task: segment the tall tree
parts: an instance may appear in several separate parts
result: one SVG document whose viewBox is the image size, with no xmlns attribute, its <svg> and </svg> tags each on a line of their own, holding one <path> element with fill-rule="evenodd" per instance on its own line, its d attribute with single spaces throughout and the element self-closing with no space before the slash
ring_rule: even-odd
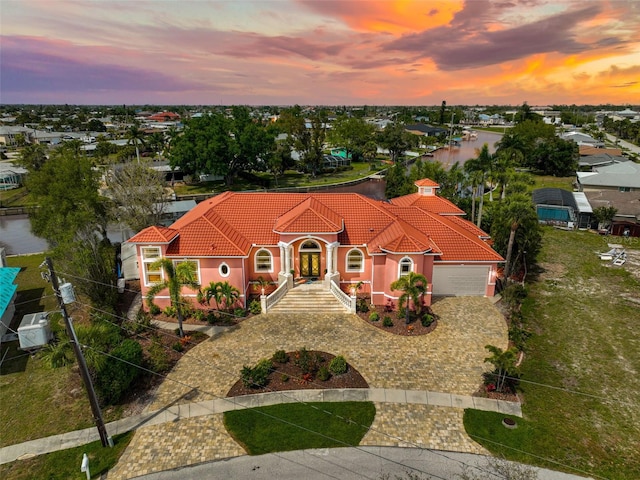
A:
<svg viewBox="0 0 640 480">
<path fill-rule="evenodd" d="M 147 293 L 147 301 L 149 305 L 153 304 L 154 297 L 163 290 L 168 289 L 171 304 L 175 309 L 178 321 L 179 337 L 184 337 L 183 323 L 184 313 L 186 309 L 186 303 L 182 295 L 182 288 L 185 286 L 194 290 L 199 289 L 200 286 L 197 280 L 197 273 L 195 263 L 186 261 L 174 265 L 173 260 L 169 258 L 163 257 L 154 262 L 150 267 L 152 270 L 162 269 L 164 273 L 164 280 L 152 286 Z"/>
<path fill-rule="evenodd" d="M 389 151 L 391 162 L 392 160 L 395 164 L 414 143 L 414 137 L 411 133 L 407 132 L 403 123 L 395 122 L 394 123 L 387 125 L 386 128 L 379 133 L 378 140 L 381 146 Z"/>
<path fill-rule="evenodd" d="M 78 157 L 66 152 L 55 155 L 38 170 L 30 172 L 26 184 L 39 206 L 31 215 L 32 230 L 36 235 L 46 239 L 50 246 L 54 247 L 65 240 L 72 239 L 77 232 L 98 231 L 106 238 L 107 208 L 106 199 L 98 194 L 98 172 L 93 170 L 91 162 L 85 157 Z"/>
<path fill-rule="evenodd" d="M 491 228 L 491 235 L 494 240 L 494 246 L 498 252 L 505 256 L 505 263 L 504 275 L 507 280 L 512 272 L 521 268 L 524 261 L 529 264 L 534 261 L 540 248 L 541 236 L 541 230 L 535 208 L 529 196 L 522 194 L 515 194 L 509 196 L 497 206 L 494 212 Z"/>
<path fill-rule="evenodd" d="M 363 118 L 357 117 L 349 117 L 345 115 L 339 117 L 332 125 L 332 129 L 329 134 L 329 138 L 335 147 L 343 147 L 346 151 L 347 158 L 353 157 L 358 159 L 363 157 L 367 142 L 371 141 L 375 133 L 375 126 L 366 122 Z"/>
<path fill-rule="evenodd" d="M 168 205 L 169 198 L 167 193 L 163 174 L 151 168 L 151 162 L 144 161 L 140 163 L 129 163 L 112 169 L 106 176 L 107 194 L 113 201 L 111 212 L 111 217 L 125 224 L 136 233 L 147 226 L 159 224 L 162 216 Z"/>
<path fill-rule="evenodd" d="M 405 306 L 405 319 L 407 325 L 410 321 L 410 304 L 412 303 L 415 311 L 418 316 L 421 312 L 422 304 L 421 305 L 422 296 L 426 293 L 428 285 L 428 280 L 424 275 L 413 272 L 410 272 L 406 275 L 402 276 L 397 280 L 391 283 L 390 288 L 393 290 L 401 291 L 402 293 L 398 300 L 398 308 L 401 310 Z"/>
<path fill-rule="evenodd" d="M 35 171 L 39 171 L 47 160 L 47 156 L 45 146 L 38 144 L 29 144 L 24 147 L 20 153 L 18 161 L 18 164 L 31 172 Z"/>
<path fill-rule="evenodd" d="M 126 137 L 128 141 L 128 144 L 132 145 L 135 147 L 137 162 L 140 163 L 140 157 L 139 146 L 145 144 L 144 137 L 144 133 L 136 123 L 128 129 L 126 133 Z"/>
</svg>

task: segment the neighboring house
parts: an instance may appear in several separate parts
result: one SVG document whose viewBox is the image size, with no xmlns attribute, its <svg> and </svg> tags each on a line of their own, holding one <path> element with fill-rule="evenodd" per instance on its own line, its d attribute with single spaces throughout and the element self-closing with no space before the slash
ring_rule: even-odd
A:
<svg viewBox="0 0 640 480">
<path fill-rule="evenodd" d="M 533 191 L 532 200 L 536 207 L 539 222 L 542 223 L 571 229 L 575 228 L 586 229 L 590 228 L 593 221 L 593 210 L 586 196 L 583 192 L 570 192 L 566 190 L 557 188 L 541 188 Z"/>
<path fill-rule="evenodd" d="M 616 156 L 605 152 L 603 153 L 597 153 L 589 155 L 580 156 L 578 163 L 579 170 L 584 171 L 591 171 L 596 167 L 600 167 L 608 165 L 630 161 L 629 158 L 622 156 Z"/>
<path fill-rule="evenodd" d="M 590 172 L 577 172 L 577 179 L 578 187 L 579 191 L 610 190 L 625 192 L 635 192 L 640 191 L 640 164 L 630 161 L 600 167 L 596 167 Z"/>
<path fill-rule="evenodd" d="M 600 207 L 613 207 L 618 211 L 611 222 L 610 234 L 624 236 L 626 231 L 628 236 L 640 237 L 640 193 L 635 193 L 623 192 L 612 190 L 586 191 L 585 194 L 589 202 L 594 209 Z"/>
<path fill-rule="evenodd" d="M 211 282 L 226 281 L 239 289 L 243 304 L 254 291 L 251 284 L 260 277 L 274 283 L 267 293 L 280 286 L 279 290 L 293 288 L 294 279 L 320 282 L 326 289 L 349 291 L 351 285 L 363 281 L 362 292 L 370 293 L 372 304 L 385 305 L 389 300 L 396 301 L 400 293 L 390 289 L 391 283 L 409 272 L 423 273 L 429 281 L 425 304 L 431 304 L 431 295 L 461 295 L 494 296 L 497 266 L 504 259 L 491 248 L 488 235 L 463 217 L 464 212 L 447 200 L 436 195 L 439 185 L 427 179 L 416 182 L 419 192 L 384 202 L 353 193 L 245 193 L 227 192 L 202 202 L 169 227 L 154 226 L 143 230 L 128 241 L 137 247 L 142 294 L 163 278 L 163 272 L 150 267 L 160 257 L 172 258 L 175 263 L 194 262 L 200 284 L 206 286 Z M 160 307 L 169 304 L 167 292 L 162 293 L 155 298 Z M 184 294 L 195 298 L 195 293 L 185 288 Z"/>
<path fill-rule="evenodd" d="M 617 157 L 622 155 L 622 150 L 619 148 L 613 148 L 597 147 L 590 145 L 579 145 L 579 153 L 581 156 L 606 154 Z"/>
<path fill-rule="evenodd" d="M 561 138 L 568 141 L 572 141 L 580 145 L 585 145 L 597 147 L 604 146 L 603 142 L 596 139 L 587 134 L 579 132 L 569 132 L 561 135 Z"/>
<path fill-rule="evenodd" d="M 17 293 L 17 286 L 14 282 L 21 268 L 4 266 L 0 268 L 0 342 L 2 337 L 7 331 L 15 312 L 15 306 L 14 304 Z"/>
<path fill-rule="evenodd" d="M 422 124 L 409 124 L 405 126 L 405 130 L 413 134 L 417 135 L 437 137 L 439 135 L 448 133 L 448 130 L 443 128 L 437 127 L 433 127 L 428 125 Z"/>
</svg>

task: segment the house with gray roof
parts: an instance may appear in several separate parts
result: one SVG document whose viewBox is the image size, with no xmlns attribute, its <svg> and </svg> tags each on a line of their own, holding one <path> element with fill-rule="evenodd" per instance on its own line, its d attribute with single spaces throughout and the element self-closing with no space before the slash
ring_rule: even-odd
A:
<svg viewBox="0 0 640 480">
<path fill-rule="evenodd" d="M 593 168 L 592 172 L 577 172 L 577 183 L 580 191 L 606 190 L 611 190 L 625 192 L 636 192 L 640 191 L 640 164 L 630 161 Z"/>
</svg>

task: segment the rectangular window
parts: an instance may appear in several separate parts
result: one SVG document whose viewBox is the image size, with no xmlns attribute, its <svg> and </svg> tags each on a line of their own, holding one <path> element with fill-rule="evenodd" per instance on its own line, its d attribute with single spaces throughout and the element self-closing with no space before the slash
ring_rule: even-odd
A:
<svg viewBox="0 0 640 480">
<path fill-rule="evenodd" d="M 144 282 L 146 286 L 152 285 L 162 281 L 162 273 L 161 268 L 151 268 L 151 265 L 160 258 L 161 254 L 160 247 L 141 247 L 141 252 L 144 274 Z"/>
<path fill-rule="evenodd" d="M 630 192 L 631 190 L 631 188 L 629 187 L 619 187 L 619 191 L 622 192 Z"/>
</svg>

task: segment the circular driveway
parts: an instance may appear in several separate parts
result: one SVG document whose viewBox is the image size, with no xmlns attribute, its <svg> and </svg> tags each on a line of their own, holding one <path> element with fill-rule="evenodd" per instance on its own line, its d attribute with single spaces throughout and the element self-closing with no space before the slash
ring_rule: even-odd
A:
<svg viewBox="0 0 640 480">
<path fill-rule="evenodd" d="M 245 320 L 235 328 L 202 343 L 185 354 L 160 387 L 149 410 L 161 409 L 171 404 L 199 402 L 223 397 L 237 380 L 244 365 L 253 365 L 262 358 L 270 358 L 276 350 L 294 351 L 302 347 L 344 356 L 364 377 L 372 388 L 420 390 L 470 395 L 477 390 L 481 382 L 481 375 L 489 366 L 483 363 L 488 354 L 484 346 L 490 344 L 503 348 L 507 347 L 507 328 L 503 317 L 488 298 L 474 297 L 441 298 L 431 306 L 440 319 L 436 331 L 424 336 L 395 336 L 372 326 L 355 315 L 314 314 L 312 305 L 308 315 L 261 315 Z M 226 434 L 220 415 L 209 415 L 139 429 L 116 468 L 110 472 L 109 478 L 126 478 L 161 470 L 244 454 L 243 450 Z M 462 409 L 424 405 L 397 405 L 376 403 L 376 418 L 369 432 L 362 441 L 362 445 L 382 445 L 409 446 L 480 453 L 485 451 L 469 439 L 462 424 Z"/>
</svg>

